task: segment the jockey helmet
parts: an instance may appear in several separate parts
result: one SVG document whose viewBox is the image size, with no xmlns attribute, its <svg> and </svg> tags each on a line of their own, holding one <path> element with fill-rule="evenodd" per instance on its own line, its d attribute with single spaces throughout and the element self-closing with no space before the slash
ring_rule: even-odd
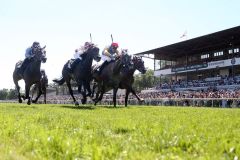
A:
<svg viewBox="0 0 240 160">
<path fill-rule="evenodd" d="M 32 47 L 34 48 L 38 48 L 40 45 L 40 43 L 36 41 L 34 43 L 33 41 Z"/>
<path fill-rule="evenodd" d="M 85 48 L 89 48 L 93 46 L 93 43 L 91 42 L 85 42 L 84 46 Z"/>
<path fill-rule="evenodd" d="M 119 43 L 112 43 L 111 46 L 112 47 L 116 49 L 119 47 L 118 44 Z"/>
</svg>

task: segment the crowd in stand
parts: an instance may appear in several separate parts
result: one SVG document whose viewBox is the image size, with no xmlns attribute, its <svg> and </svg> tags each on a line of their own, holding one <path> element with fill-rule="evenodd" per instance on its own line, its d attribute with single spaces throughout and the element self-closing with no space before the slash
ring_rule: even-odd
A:
<svg viewBox="0 0 240 160">
<path fill-rule="evenodd" d="M 206 90 L 200 90 L 196 91 L 192 90 L 178 91 L 172 91 L 164 92 L 160 90 L 156 90 L 151 92 L 139 93 L 138 95 L 146 101 L 142 105 L 157 105 L 180 106 L 197 106 L 220 107 L 240 107 L 240 99 L 238 100 L 240 96 L 240 88 L 233 89 L 223 89 L 217 90 L 211 87 Z M 72 99 L 70 95 L 57 95 L 55 96 L 51 95 L 47 97 L 47 103 L 64 104 L 71 104 L 73 103 Z M 111 94 L 105 95 L 102 100 L 99 104 L 107 105 L 111 105 L 113 98 Z M 131 94 L 130 94 L 128 102 L 131 105 L 139 104 L 136 98 Z M 117 105 L 124 105 L 124 101 L 125 97 L 124 95 L 117 95 Z M 80 101 L 81 95 L 77 94 L 75 98 Z M 88 103 L 93 105 L 93 101 L 88 97 Z M 40 102 L 42 102 L 43 98 L 40 98 Z"/>
<path fill-rule="evenodd" d="M 184 88 L 201 87 L 207 87 L 220 86 L 235 85 L 239 85 L 240 83 L 240 76 L 231 77 L 229 76 L 218 76 L 216 77 L 211 77 L 203 79 L 197 80 L 187 80 L 189 81 L 184 80 L 172 81 L 169 83 L 162 83 L 156 86 L 156 89 L 171 89 Z"/>
</svg>

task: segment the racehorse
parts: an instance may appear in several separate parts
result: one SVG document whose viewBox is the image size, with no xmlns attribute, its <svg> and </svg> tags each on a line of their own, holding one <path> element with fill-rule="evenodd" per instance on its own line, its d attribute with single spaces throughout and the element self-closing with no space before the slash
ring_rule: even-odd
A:
<svg viewBox="0 0 240 160">
<path fill-rule="evenodd" d="M 144 62 L 141 57 L 134 56 L 132 59 L 133 64 L 133 68 L 129 68 L 128 70 L 123 70 L 119 73 L 122 75 L 121 78 L 120 85 L 119 83 L 119 88 L 124 89 L 126 89 L 125 98 L 125 107 L 127 107 L 128 100 L 128 96 L 130 92 L 131 93 L 139 100 L 137 101 L 143 102 L 144 100 L 138 96 L 132 86 L 134 82 L 134 76 L 133 76 L 135 71 L 137 70 L 143 74 L 147 73 L 146 72 L 146 69 L 144 65 Z"/>
<path fill-rule="evenodd" d="M 114 107 L 116 107 L 116 96 L 117 90 L 118 90 L 122 75 L 120 72 L 122 69 L 130 67 L 130 68 L 132 67 L 131 60 L 131 56 L 127 54 L 122 54 L 119 59 L 115 60 L 116 61 L 111 62 L 106 66 L 102 69 L 101 74 L 97 76 L 96 75 L 95 71 L 93 71 L 93 77 L 94 79 L 97 83 L 98 90 L 97 91 L 96 96 L 93 100 L 95 101 L 95 105 L 100 101 L 102 100 L 103 94 L 111 89 L 113 89 L 113 99 Z M 99 95 L 100 93 L 100 97 Z"/>
<path fill-rule="evenodd" d="M 40 82 L 41 76 L 40 70 L 41 64 L 41 63 L 45 63 L 47 59 L 46 56 L 45 45 L 45 47 L 41 48 L 38 48 L 36 52 L 35 53 L 34 57 L 32 57 L 29 63 L 26 67 L 26 68 L 22 74 L 20 72 L 20 67 L 22 63 L 22 61 L 17 62 L 13 73 L 13 80 L 18 93 L 18 99 L 19 103 L 22 103 L 22 97 L 25 101 L 25 99 L 29 99 L 28 100 L 27 104 L 30 105 L 31 103 L 31 97 L 29 96 L 29 92 L 30 88 L 33 84 L 37 84 L 39 88 L 39 92 L 38 95 L 39 97 L 42 93 L 40 88 L 41 86 Z M 21 96 L 20 93 L 20 87 L 18 83 L 19 79 L 20 81 L 22 78 L 25 82 L 25 96 Z M 35 102 L 36 102 L 36 100 L 32 101 Z"/>
<path fill-rule="evenodd" d="M 70 72 L 68 67 L 69 63 L 69 61 L 65 64 L 62 70 L 62 77 L 59 79 L 54 79 L 53 81 L 57 83 L 58 85 L 62 85 L 65 81 L 66 83 L 70 94 L 73 99 L 75 105 L 78 106 L 79 104 L 76 100 L 73 94 L 73 91 L 71 87 L 71 83 L 70 83 L 72 79 L 75 80 L 78 86 L 78 91 L 81 92 L 81 93 L 83 97 L 81 101 L 82 101 L 82 104 L 85 104 L 87 99 L 86 91 L 86 89 L 91 96 L 91 93 L 90 82 L 92 78 L 91 75 L 91 68 L 93 60 L 99 62 L 101 59 L 99 52 L 99 48 L 94 45 L 94 46 L 88 49 L 83 55 L 84 55 L 83 59 L 79 62 L 73 70 L 73 73 Z M 82 84 L 84 88 L 84 90 L 82 93 L 81 90 Z"/>
<path fill-rule="evenodd" d="M 44 71 L 41 71 L 42 74 L 40 82 L 41 84 L 41 89 L 42 93 L 44 96 L 44 102 L 46 105 L 46 90 L 48 86 L 48 80 L 46 74 L 45 76 L 45 71 L 44 74 L 42 72 Z M 31 90 L 32 92 L 32 98 L 36 92 L 38 96 L 39 95 L 39 97 L 36 97 L 35 102 L 37 102 L 37 101 L 40 96 L 40 94 L 38 94 L 39 92 L 39 88 L 37 84 L 33 85 L 33 86 Z M 34 103 L 34 100 L 33 101 Z"/>
</svg>

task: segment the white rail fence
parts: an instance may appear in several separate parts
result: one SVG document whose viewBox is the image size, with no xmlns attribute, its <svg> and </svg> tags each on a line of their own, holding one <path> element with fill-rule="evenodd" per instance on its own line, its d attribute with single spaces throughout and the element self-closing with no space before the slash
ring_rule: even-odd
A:
<svg viewBox="0 0 240 160">
<path fill-rule="evenodd" d="M 235 108 L 240 107 L 240 98 L 153 98 L 146 98 L 144 102 L 140 103 L 136 99 L 132 99 L 128 100 L 128 105 L 140 105 L 167 106 L 183 106 L 202 107 L 224 107 L 222 108 L 228 107 Z M 66 100 L 47 100 L 47 104 L 73 104 L 73 102 L 70 98 Z M 113 100 L 111 99 L 105 99 L 98 103 L 100 105 L 113 105 Z M 0 103 L 18 103 L 18 101 L 16 100 L 1 100 Z M 124 105 L 124 99 L 117 99 L 117 104 L 120 105 Z M 88 99 L 87 104 L 94 104 L 94 102 L 90 99 Z M 42 104 L 44 100 L 39 100 L 38 104 L 39 103 Z"/>
</svg>

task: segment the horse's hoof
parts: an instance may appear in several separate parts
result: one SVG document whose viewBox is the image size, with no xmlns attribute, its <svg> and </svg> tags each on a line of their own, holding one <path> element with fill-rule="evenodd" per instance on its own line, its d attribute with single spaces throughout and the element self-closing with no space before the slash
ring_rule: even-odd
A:
<svg viewBox="0 0 240 160">
<path fill-rule="evenodd" d="M 32 100 L 32 103 L 36 103 L 36 100 Z"/>
<path fill-rule="evenodd" d="M 30 105 L 31 103 L 32 102 L 28 101 L 27 104 Z"/>
<path fill-rule="evenodd" d="M 79 104 L 76 100 L 75 102 L 75 106 L 79 106 Z"/>
<path fill-rule="evenodd" d="M 22 103 L 22 99 L 19 99 L 19 103 Z"/>
<path fill-rule="evenodd" d="M 81 100 L 82 104 L 86 104 L 86 100 L 84 99 Z"/>
</svg>

